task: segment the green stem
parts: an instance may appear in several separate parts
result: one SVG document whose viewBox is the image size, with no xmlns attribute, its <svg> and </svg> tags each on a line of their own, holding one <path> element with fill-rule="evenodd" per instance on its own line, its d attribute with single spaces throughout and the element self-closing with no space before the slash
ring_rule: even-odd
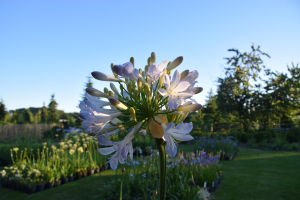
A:
<svg viewBox="0 0 300 200">
<path fill-rule="evenodd" d="M 123 175 L 125 173 L 122 172 L 121 186 L 120 191 L 120 200 L 122 200 L 122 189 Z"/>
<path fill-rule="evenodd" d="M 159 181 L 160 182 L 159 187 L 159 200 L 165 200 L 166 184 L 166 142 L 161 138 L 155 138 L 155 141 L 159 151 L 160 164 Z"/>
</svg>

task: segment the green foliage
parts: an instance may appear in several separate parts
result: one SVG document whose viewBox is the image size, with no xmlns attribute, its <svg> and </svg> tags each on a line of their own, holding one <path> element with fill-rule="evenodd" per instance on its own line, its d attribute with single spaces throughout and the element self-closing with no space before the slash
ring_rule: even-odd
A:
<svg viewBox="0 0 300 200">
<path fill-rule="evenodd" d="M 6 111 L 4 103 L 2 99 L 1 98 L 0 107 L 0 121 L 3 121 L 5 119 Z"/>
<path fill-rule="evenodd" d="M 57 109 L 57 105 L 58 105 L 56 101 L 54 99 L 54 93 L 51 97 L 50 104 L 49 102 L 48 109 L 48 122 L 51 123 L 58 123 L 59 117 L 58 111 Z"/>
</svg>

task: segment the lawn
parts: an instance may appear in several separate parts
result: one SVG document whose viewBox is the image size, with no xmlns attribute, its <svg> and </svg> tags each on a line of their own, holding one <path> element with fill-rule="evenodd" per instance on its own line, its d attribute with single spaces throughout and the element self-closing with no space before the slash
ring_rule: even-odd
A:
<svg viewBox="0 0 300 200">
<path fill-rule="evenodd" d="M 223 177 L 221 185 L 214 195 L 216 200 L 221 200 L 266 199 L 286 199 L 290 200 L 295 199 L 299 199 L 300 183 L 300 176 L 299 172 L 300 166 L 300 152 L 289 152 L 269 151 L 250 149 L 240 148 L 240 150 L 235 158 L 233 162 L 227 161 L 221 161 L 223 168 Z M 44 199 L 42 200 L 51 199 L 104 199 L 99 189 L 109 180 L 116 177 L 114 170 L 107 170 L 107 171 L 84 178 L 74 182 L 37 193 L 30 196 L 26 194 L 7 189 L 0 188 L 0 192 L 1 200 L 12 199 L 20 199 L 24 200 L 29 199 Z M 183 145 L 178 148 L 182 151 L 190 151 L 194 149 L 194 145 Z"/>
<path fill-rule="evenodd" d="M 275 200 L 287 199 L 285 200 L 300 199 L 300 194 L 299 196 L 300 188 L 300 152 L 291 152 L 269 151 L 241 148 L 233 162 L 222 161 L 223 169 L 223 177 L 221 186 L 214 195 L 216 200 L 242 200 L 246 199 Z"/>
</svg>

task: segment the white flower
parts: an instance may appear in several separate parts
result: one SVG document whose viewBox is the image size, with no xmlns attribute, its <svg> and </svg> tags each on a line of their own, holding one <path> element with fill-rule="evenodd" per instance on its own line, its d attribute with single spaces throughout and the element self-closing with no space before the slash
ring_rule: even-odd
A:
<svg viewBox="0 0 300 200">
<path fill-rule="evenodd" d="M 163 71 L 167 63 L 167 60 L 163 61 L 160 65 L 154 64 L 156 63 L 151 63 L 151 64 L 148 69 L 148 72 L 146 74 L 148 78 L 148 82 L 150 82 L 157 81 L 159 78 L 163 73 Z"/>
<path fill-rule="evenodd" d="M 163 138 L 166 142 L 166 151 L 170 157 L 174 157 L 176 155 L 177 151 L 177 147 L 175 143 L 173 138 L 174 138 L 179 141 L 188 141 L 194 139 L 191 135 L 186 135 L 191 132 L 193 128 L 193 125 L 189 123 L 185 123 L 181 122 L 182 123 L 178 124 L 175 128 L 171 128 L 176 125 L 173 123 L 169 123 L 168 126 L 166 126 L 162 123 L 161 125 L 164 131 L 164 136 Z"/>
<path fill-rule="evenodd" d="M 164 85 L 166 88 L 166 90 L 161 88 L 159 91 L 160 94 L 165 97 L 169 97 L 168 102 L 168 106 L 172 109 L 176 109 L 180 104 L 182 99 L 184 99 L 192 97 L 192 95 L 191 93 L 183 92 L 184 91 L 189 87 L 190 83 L 187 81 L 180 81 L 180 74 L 178 70 L 177 69 L 172 78 L 172 80 L 170 83 L 170 77 L 169 75 L 165 75 L 164 80 Z"/>
<path fill-rule="evenodd" d="M 122 113 L 118 111 L 105 109 L 95 107 L 89 100 L 85 100 L 80 103 L 80 105 L 81 111 L 79 115 L 80 119 L 83 120 L 82 127 L 89 130 L 90 131 L 95 133 L 99 133 L 109 121 L 121 115 Z"/>
<path fill-rule="evenodd" d="M 116 152 L 109 160 L 111 168 L 115 170 L 117 168 L 118 162 L 118 161 L 122 164 L 124 164 L 128 154 L 129 152 L 131 160 L 133 157 L 133 150 L 131 140 L 132 140 L 134 136 L 133 136 L 138 130 L 141 126 L 143 124 L 140 122 L 139 124 L 135 126 L 131 132 L 126 135 L 123 141 L 116 142 L 112 142 L 109 138 L 107 131 L 105 135 L 106 136 L 100 135 L 97 137 L 98 143 L 101 145 L 110 146 L 112 147 L 98 149 L 98 150 L 101 154 L 106 155 L 110 154 L 116 151 Z"/>
<path fill-rule="evenodd" d="M 97 98 L 91 95 L 86 92 L 85 95 L 86 98 L 94 105 L 99 108 L 103 108 L 102 107 L 110 105 L 111 104 L 107 101 L 100 100 Z"/>
</svg>

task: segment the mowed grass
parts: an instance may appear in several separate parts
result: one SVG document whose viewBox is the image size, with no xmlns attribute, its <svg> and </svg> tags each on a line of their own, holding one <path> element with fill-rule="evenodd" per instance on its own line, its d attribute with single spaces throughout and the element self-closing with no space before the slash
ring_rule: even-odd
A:
<svg viewBox="0 0 300 200">
<path fill-rule="evenodd" d="M 214 195 L 214 199 L 219 200 L 248 200 L 253 199 L 272 200 L 283 199 L 287 200 L 300 199 L 300 152 L 289 152 L 269 151 L 241 148 L 233 161 L 221 161 L 223 168 L 223 177 L 220 188 L 218 188 Z M 0 188 L 0 200 L 20 199 L 24 200 L 28 199 L 35 200 L 41 199 L 45 200 L 49 199 L 69 199 L 76 200 L 82 199 L 86 200 L 91 199 L 105 199 L 100 189 L 111 179 L 116 178 L 115 171 L 111 170 L 107 171 L 70 183 L 31 195 L 8 189 Z M 180 145 L 178 151 L 193 151 L 195 147 L 194 145 Z"/>
<path fill-rule="evenodd" d="M 270 151 L 252 149 L 240 148 L 240 149 L 235 158 L 232 162 L 226 161 L 222 161 L 223 171 L 223 177 L 220 188 L 215 193 L 215 199 L 220 200 L 250 200 L 254 199 L 265 200 L 300 200 L 300 152 L 292 152 Z"/>
<path fill-rule="evenodd" d="M 24 193 L 9 189 L 0 188 L 0 199 L 3 200 L 30 200 L 57 200 L 64 199 L 81 200 L 96 199 L 98 200 L 105 199 L 102 192 L 100 190 L 105 184 L 113 178 L 116 178 L 115 171 L 110 169 L 106 171 L 98 173 L 88 177 L 80 179 L 76 181 L 65 184 L 58 187 L 54 187 L 50 189 L 30 195 Z"/>
</svg>

